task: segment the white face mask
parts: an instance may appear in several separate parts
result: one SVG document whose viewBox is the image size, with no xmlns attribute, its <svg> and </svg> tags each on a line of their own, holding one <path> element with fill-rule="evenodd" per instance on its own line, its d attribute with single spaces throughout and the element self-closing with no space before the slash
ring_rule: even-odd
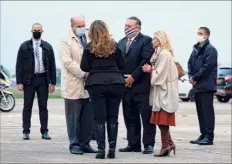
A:
<svg viewBox="0 0 232 164">
<path fill-rule="evenodd" d="M 206 39 L 203 38 L 205 37 L 198 35 L 197 34 L 196 40 L 200 43 L 204 42 Z"/>
</svg>

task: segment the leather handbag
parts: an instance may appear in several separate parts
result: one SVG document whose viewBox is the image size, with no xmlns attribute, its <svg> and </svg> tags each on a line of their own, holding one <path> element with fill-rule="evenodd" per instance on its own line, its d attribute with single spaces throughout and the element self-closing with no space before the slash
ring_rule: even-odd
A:
<svg viewBox="0 0 232 164">
<path fill-rule="evenodd" d="M 175 62 L 178 72 L 178 78 L 180 78 L 184 76 L 185 74 L 185 72 L 182 67 L 179 63 L 180 62 Z"/>
</svg>

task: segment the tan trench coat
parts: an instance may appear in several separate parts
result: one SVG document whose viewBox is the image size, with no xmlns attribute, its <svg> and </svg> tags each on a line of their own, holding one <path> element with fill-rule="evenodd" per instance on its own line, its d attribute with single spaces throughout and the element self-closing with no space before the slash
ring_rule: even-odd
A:
<svg viewBox="0 0 232 164">
<path fill-rule="evenodd" d="M 80 39 L 74 34 L 72 30 L 69 31 L 69 36 L 61 41 L 59 54 L 61 65 L 61 96 L 67 99 L 78 99 L 87 98 L 89 97 L 88 93 L 84 88 L 84 80 L 85 72 L 83 72 L 80 68 L 80 64 L 83 53 L 83 48 L 81 44 Z M 87 41 L 89 43 L 89 39 L 87 34 L 86 33 Z"/>
<path fill-rule="evenodd" d="M 150 100 L 150 104 L 152 107 L 152 111 L 159 111 L 162 109 L 169 113 L 171 113 L 175 112 L 178 108 L 179 103 L 178 82 L 178 72 L 173 58 L 169 50 L 164 49 L 156 55 L 154 54 L 151 60 L 153 70 L 151 76 L 151 83 Z"/>
</svg>

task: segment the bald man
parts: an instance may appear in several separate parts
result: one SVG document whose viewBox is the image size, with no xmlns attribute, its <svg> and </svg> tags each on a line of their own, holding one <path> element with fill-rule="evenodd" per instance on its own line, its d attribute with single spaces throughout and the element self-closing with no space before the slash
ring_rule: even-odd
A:
<svg viewBox="0 0 232 164">
<path fill-rule="evenodd" d="M 65 111 L 68 135 L 70 143 L 69 145 L 69 149 L 72 154 L 78 154 L 80 155 L 84 153 L 96 153 L 90 145 L 92 134 L 93 125 L 92 118 L 93 113 L 89 99 L 88 92 L 84 89 L 84 84 L 87 73 L 83 72 L 80 68 L 80 63 L 84 48 L 89 40 L 87 36 L 85 25 L 85 21 L 83 16 L 76 16 L 71 18 L 71 28 L 67 37 L 61 41 L 59 54 L 62 67 L 61 84 L 61 93 L 64 98 L 65 104 Z"/>
<path fill-rule="evenodd" d="M 29 140 L 30 138 L 31 117 L 34 98 L 36 91 L 38 100 L 39 108 L 39 114 L 40 122 L 41 126 L 40 131 L 42 135 L 42 139 L 48 140 L 52 139 L 51 138 L 48 133 L 48 111 L 47 106 L 48 96 L 48 92 L 52 93 L 55 89 L 56 81 L 56 67 L 54 53 L 52 46 L 47 42 L 41 39 L 43 31 L 41 23 L 36 23 L 32 25 L 32 38 L 22 43 L 18 51 L 16 66 L 16 78 L 18 91 L 19 90 L 24 92 L 23 122 L 23 140 Z"/>
</svg>

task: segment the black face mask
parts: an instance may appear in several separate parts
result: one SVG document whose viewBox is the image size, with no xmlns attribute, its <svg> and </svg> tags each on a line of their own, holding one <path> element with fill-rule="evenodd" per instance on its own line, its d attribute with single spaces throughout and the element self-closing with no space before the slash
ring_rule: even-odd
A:
<svg viewBox="0 0 232 164">
<path fill-rule="evenodd" d="M 41 32 L 35 31 L 33 32 L 33 36 L 35 39 L 39 39 L 41 36 Z"/>
</svg>

